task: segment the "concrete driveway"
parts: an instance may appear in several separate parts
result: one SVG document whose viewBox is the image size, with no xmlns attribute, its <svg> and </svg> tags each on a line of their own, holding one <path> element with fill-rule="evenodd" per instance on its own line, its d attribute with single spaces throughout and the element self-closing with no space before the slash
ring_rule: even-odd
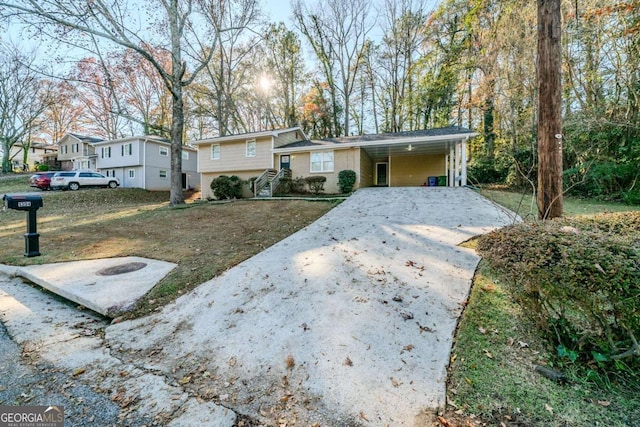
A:
<svg viewBox="0 0 640 427">
<path fill-rule="evenodd" d="M 164 374 L 199 398 L 232 409 L 238 415 L 266 425 L 326 425 L 423 426 L 431 411 L 444 405 L 446 372 L 454 331 L 468 295 L 478 258 L 473 251 L 457 246 L 469 238 L 513 222 L 515 217 L 467 188 L 363 188 L 313 224 L 203 285 L 153 316 L 109 326 L 105 337 L 113 355 L 146 371 Z"/>
</svg>

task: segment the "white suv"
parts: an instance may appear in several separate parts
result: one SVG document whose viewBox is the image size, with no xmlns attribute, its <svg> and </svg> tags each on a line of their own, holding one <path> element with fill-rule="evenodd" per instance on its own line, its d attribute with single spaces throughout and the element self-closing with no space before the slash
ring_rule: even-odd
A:
<svg viewBox="0 0 640 427">
<path fill-rule="evenodd" d="M 99 173 L 91 171 L 65 171 L 55 173 L 51 179 L 50 188 L 55 190 L 60 189 L 78 190 L 81 187 L 104 187 L 115 188 L 119 186 L 119 180 L 114 177 L 107 177 Z"/>
</svg>

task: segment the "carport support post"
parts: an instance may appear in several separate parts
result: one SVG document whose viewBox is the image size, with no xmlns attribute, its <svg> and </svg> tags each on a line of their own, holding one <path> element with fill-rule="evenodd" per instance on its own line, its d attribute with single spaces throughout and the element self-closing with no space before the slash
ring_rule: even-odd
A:
<svg viewBox="0 0 640 427">
<path fill-rule="evenodd" d="M 39 235 L 37 232 L 37 209 L 32 209 L 27 212 L 27 233 L 24 235 L 25 239 L 25 257 L 31 257 L 40 256 L 39 247 Z"/>
<path fill-rule="evenodd" d="M 461 186 L 466 186 L 467 184 L 467 152 L 466 143 L 467 139 L 461 141 Z"/>
<path fill-rule="evenodd" d="M 455 152 L 454 147 L 455 147 L 454 143 L 450 142 L 450 148 L 449 146 L 450 151 L 449 158 L 449 186 L 454 188 L 455 184 Z"/>
</svg>

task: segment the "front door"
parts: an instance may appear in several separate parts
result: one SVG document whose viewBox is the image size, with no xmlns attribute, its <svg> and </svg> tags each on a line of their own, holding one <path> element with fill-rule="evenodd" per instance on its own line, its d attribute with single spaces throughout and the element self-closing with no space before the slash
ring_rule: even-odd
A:
<svg viewBox="0 0 640 427">
<path fill-rule="evenodd" d="M 378 186 L 388 186 L 388 163 L 384 162 L 385 163 L 376 163 L 376 178 L 375 185 Z"/>
<path fill-rule="evenodd" d="M 281 155 L 280 158 L 280 169 L 289 169 L 291 168 L 290 155 Z"/>
</svg>

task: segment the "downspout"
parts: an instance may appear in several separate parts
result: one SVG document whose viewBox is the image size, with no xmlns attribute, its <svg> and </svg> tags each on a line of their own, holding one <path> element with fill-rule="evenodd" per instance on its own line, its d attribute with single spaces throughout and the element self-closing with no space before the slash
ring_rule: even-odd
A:
<svg viewBox="0 0 640 427">
<path fill-rule="evenodd" d="M 451 142 L 449 142 L 449 152 L 450 150 L 449 157 L 449 186 L 451 187 L 455 187 L 455 144 Z"/>
<path fill-rule="evenodd" d="M 147 149 L 146 151 L 147 141 L 146 137 L 143 141 L 143 167 L 143 187 L 146 191 L 146 155 Z"/>
</svg>

